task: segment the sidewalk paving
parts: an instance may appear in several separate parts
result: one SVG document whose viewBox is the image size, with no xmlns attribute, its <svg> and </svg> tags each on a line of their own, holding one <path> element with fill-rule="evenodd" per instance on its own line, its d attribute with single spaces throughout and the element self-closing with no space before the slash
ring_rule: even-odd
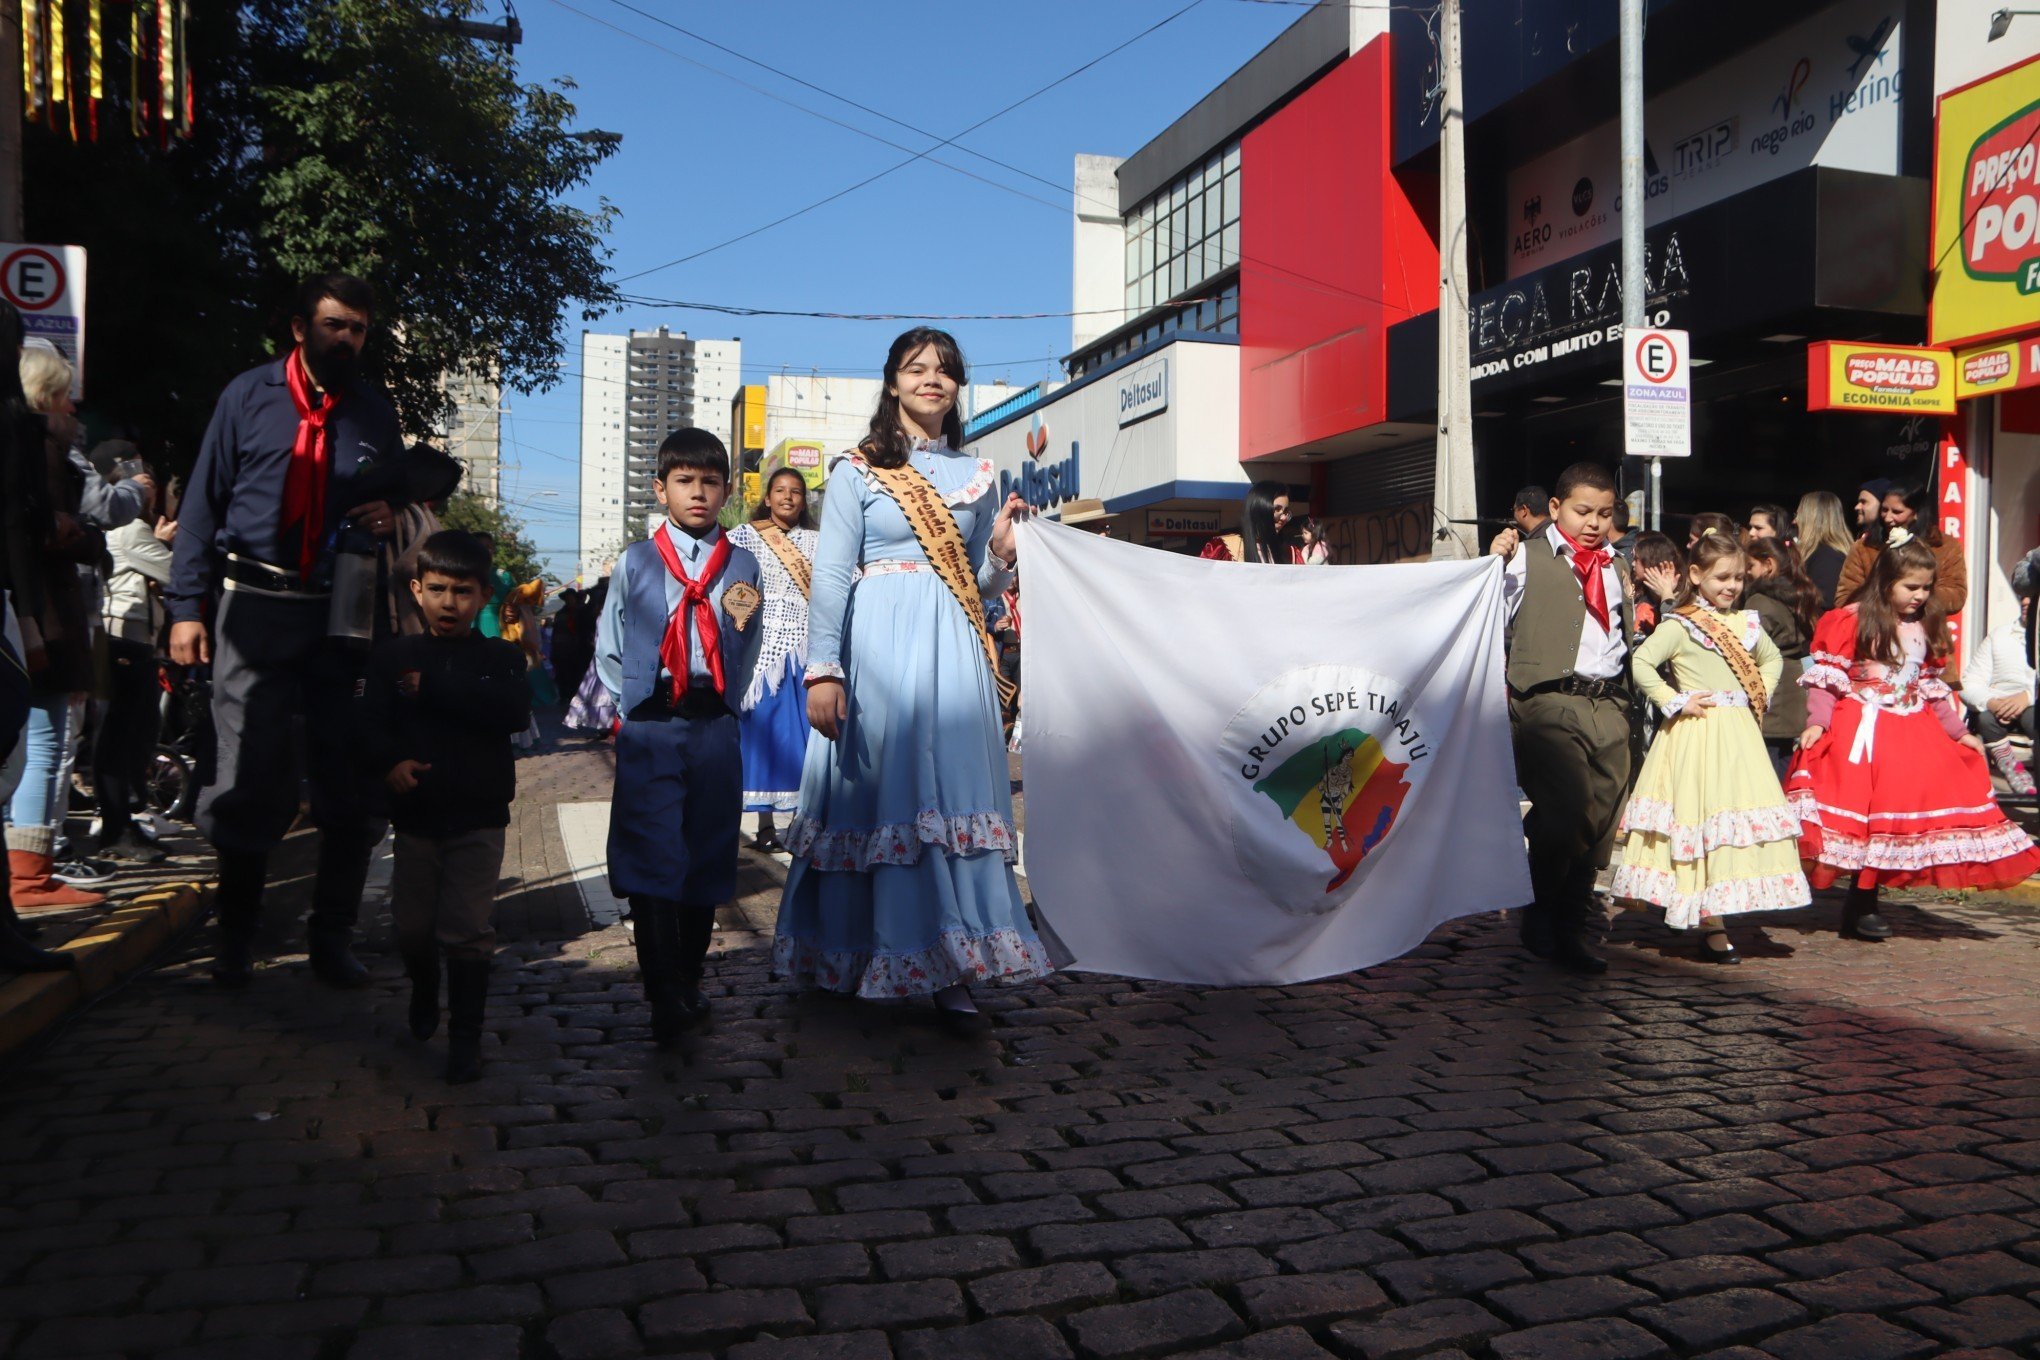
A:
<svg viewBox="0 0 2040 1360">
<path fill-rule="evenodd" d="M 1639 914 L 1616 921 L 1607 978 L 1572 980 L 1522 957 L 1504 915 L 1454 923 L 1402 961 L 1310 986 L 1211 991 L 1078 974 L 988 997 L 1003 1023 L 982 1041 L 952 1041 L 920 1009 L 791 996 L 767 976 L 778 866 L 751 855 L 711 965 L 717 1028 L 670 1055 L 654 1051 L 623 928 L 588 929 L 556 805 L 607 799 L 607 749 L 557 739 L 523 761 L 482 1084 L 445 1088 L 441 1046 L 407 1039 L 396 958 L 370 952 L 377 984 L 354 995 L 319 989 L 296 964 L 265 967 L 239 997 L 206 986 L 209 929 L 165 966 L 98 1004 L 0 1088 L 0 1354 L 568 1360 L 665 1352 L 759 1360 L 1142 1359 L 1215 1350 L 1247 1360 L 1437 1356 L 1565 1360 L 1678 1355 L 1737 1360 L 2034 1354 L 2040 1326 L 2040 914 L 2011 900 L 1898 905 L 1884 946 L 1838 941 L 1833 902 L 1742 928 L 1749 961 L 1715 968 Z M 268 948 L 300 948 L 279 902 Z M 387 911 L 369 922 L 370 949 L 387 951 Z"/>
</svg>

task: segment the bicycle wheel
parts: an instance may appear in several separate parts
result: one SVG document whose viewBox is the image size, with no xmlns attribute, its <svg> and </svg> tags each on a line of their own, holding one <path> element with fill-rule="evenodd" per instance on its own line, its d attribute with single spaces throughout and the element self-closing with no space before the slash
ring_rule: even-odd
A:
<svg viewBox="0 0 2040 1360">
<path fill-rule="evenodd" d="M 148 805 L 166 816 L 187 821 L 196 795 L 189 763 L 181 754 L 163 747 L 158 747 L 148 767 L 146 789 Z"/>
</svg>

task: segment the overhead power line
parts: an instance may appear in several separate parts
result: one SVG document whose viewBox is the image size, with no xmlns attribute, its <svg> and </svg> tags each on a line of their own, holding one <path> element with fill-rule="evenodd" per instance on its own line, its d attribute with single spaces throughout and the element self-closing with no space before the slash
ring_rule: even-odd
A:
<svg viewBox="0 0 2040 1360">
<path fill-rule="evenodd" d="M 812 212 L 926 158 L 934 151 L 955 145 L 959 139 L 999 119 L 1073 79 L 1177 20 L 1202 4 L 1205 0 L 1191 0 L 1187 4 L 1120 43 L 922 152 L 918 152 L 876 173 L 794 211 L 720 242 L 658 265 L 619 278 L 614 282 L 621 283 L 685 264 L 748 239 Z"/>
</svg>

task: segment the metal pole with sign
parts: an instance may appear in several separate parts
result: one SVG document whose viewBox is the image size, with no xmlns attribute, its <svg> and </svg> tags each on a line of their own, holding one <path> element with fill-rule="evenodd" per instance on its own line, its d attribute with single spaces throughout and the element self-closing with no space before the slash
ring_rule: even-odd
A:
<svg viewBox="0 0 2040 1360">
<path fill-rule="evenodd" d="M 75 401 L 83 396 L 86 250 L 76 246 L 23 244 L 0 241 L 0 296 L 15 307 L 22 319 L 27 344 L 44 346 L 60 354 L 72 368 L 72 396 Z"/>
<path fill-rule="evenodd" d="M 1621 291 L 1625 344 L 1645 324 L 1648 295 L 1645 236 L 1646 208 L 1643 53 L 1644 0 L 1621 0 L 1619 11 L 1620 150 L 1622 268 Z M 1654 458 L 1650 465 L 1647 528 L 1662 530 L 1661 465 Z M 1642 451 L 1632 442 L 1625 447 L 1628 454 L 1639 457 Z M 1625 399 L 1625 413 L 1631 404 Z"/>
<path fill-rule="evenodd" d="M 1663 328 L 1624 329 L 1623 400 L 1626 454 L 1652 459 L 1653 527 L 1660 527 L 1661 505 L 1656 502 L 1663 458 L 1691 456 L 1691 399 L 1689 337 L 1686 331 Z"/>
</svg>

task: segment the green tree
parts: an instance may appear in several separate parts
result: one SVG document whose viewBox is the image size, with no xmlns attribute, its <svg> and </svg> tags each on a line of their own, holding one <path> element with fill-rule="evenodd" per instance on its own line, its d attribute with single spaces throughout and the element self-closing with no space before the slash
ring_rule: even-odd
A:
<svg viewBox="0 0 2040 1360">
<path fill-rule="evenodd" d="M 535 578 L 543 578 L 550 589 L 559 579 L 546 570 L 523 522 L 510 512 L 471 492 L 461 491 L 450 497 L 438 518 L 444 528 L 488 534 L 494 539 L 496 564 L 518 582 L 527 582 Z"/>
<path fill-rule="evenodd" d="M 566 203 L 614 146 L 577 140 L 569 85 L 522 85 L 509 51 L 445 33 L 436 21 L 482 14 L 474 0 L 194 0 L 191 25 L 199 115 L 190 141 L 173 139 L 166 151 L 126 133 L 125 81 L 111 78 L 97 144 L 29 128 L 26 189 L 29 237 L 90 248 L 87 415 L 98 431 L 121 427 L 187 465 L 214 399 L 229 377 L 287 343 L 287 301 L 298 277 L 333 268 L 361 274 L 377 285 L 382 311 L 368 357 L 411 435 L 423 436 L 447 410 L 438 379 L 452 371 L 486 372 L 523 394 L 557 382 L 569 311 L 591 321 L 617 301 L 602 240 L 614 217 L 606 201 L 587 212 Z M 109 24 L 108 70 L 126 70 L 125 35 Z M 79 25 L 87 6 L 66 7 Z"/>
</svg>

